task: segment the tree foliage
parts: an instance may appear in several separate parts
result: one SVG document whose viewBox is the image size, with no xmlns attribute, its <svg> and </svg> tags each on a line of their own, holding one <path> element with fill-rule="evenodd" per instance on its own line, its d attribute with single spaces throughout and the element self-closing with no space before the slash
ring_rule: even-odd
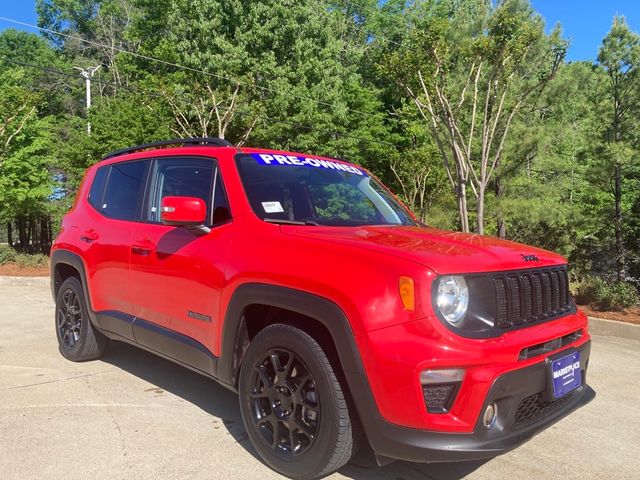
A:
<svg viewBox="0 0 640 480">
<path fill-rule="evenodd" d="M 445 2 L 428 2 L 412 12 L 415 25 L 399 49 L 387 56 L 386 68 L 413 101 L 440 150 L 449 180 L 457 196 L 460 226 L 463 231 L 469 231 L 468 189 L 472 192 L 476 207 L 476 232 L 484 234 L 484 213 L 486 190 L 500 164 L 514 118 L 538 94 L 555 74 L 564 56 L 565 42 L 561 40 L 558 28 L 548 37 L 544 32 L 544 24 L 527 3 L 520 0 L 505 0 L 496 4 L 484 1 L 467 2 L 455 8 Z"/>
</svg>

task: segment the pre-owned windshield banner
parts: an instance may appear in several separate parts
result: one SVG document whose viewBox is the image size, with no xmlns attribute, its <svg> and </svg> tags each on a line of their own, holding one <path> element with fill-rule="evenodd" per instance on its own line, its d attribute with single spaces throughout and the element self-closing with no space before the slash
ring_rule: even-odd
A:
<svg viewBox="0 0 640 480">
<path fill-rule="evenodd" d="M 257 153 L 252 153 L 251 156 L 259 163 L 265 165 L 301 166 L 313 168 L 320 168 L 341 171 L 358 175 L 366 176 L 365 172 L 354 166 L 340 162 L 302 156 L 275 154 Z"/>
</svg>

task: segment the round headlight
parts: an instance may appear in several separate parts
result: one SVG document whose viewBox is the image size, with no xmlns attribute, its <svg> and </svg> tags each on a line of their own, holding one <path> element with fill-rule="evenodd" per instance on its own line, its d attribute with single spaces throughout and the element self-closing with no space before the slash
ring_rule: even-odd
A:
<svg viewBox="0 0 640 480">
<path fill-rule="evenodd" d="M 444 276 L 439 279 L 437 295 L 437 307 L 444 318 L 452 325 L 457 325 L 464 317 L 467 311 L 469 300 L 469 291 L 464 277 L 460 276 Z"/>
</svg>

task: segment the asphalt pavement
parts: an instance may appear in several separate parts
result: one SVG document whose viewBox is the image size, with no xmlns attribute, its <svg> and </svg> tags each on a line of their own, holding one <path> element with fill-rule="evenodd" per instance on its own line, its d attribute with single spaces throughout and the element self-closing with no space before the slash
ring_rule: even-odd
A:
<svg viewBox="0 0 640 480">
<path fill-rule="evenodd" d="M 30 286 L 10 285 L 0 282 L 0 479 L 223 479 L 262 480 L 282 478 L 259 461 L 244 431 L 235 395 L 212 381 L 150 354 L 124 344 L 113 343 L 102 360 L 84 363 L 70 363 L 59 354 L 54 331 L 53 303 L 48 287 L 41 282 Z M 351 463 L 329 478 L 363 480 L 390 479 L 394 480 L 525 479 L 640 479 L 640 341 L 610 336 L 594 336 L 588 381 L 597 392 L 596 400 L 545 431 L 517 450 L 486 462 L 429 465 L 397 462 L 380 469 L 363 458 L 357 465 Z"/>
</svg>

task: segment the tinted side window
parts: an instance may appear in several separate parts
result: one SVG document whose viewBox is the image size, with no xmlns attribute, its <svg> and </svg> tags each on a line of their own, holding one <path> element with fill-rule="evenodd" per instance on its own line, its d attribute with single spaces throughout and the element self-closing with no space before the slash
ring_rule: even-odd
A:
<svg viewBox="0 0 640 480">
<path fill-rule="evenodd" d="M 183 196 L 201 198 L 207 205 L 207 218 L 211 218 L 212 195 L 214 174 L 216 169 L 213 160 L 203 159 L 184 158 L 182 159 L 161 159 L 157 160 L 150 194 L 149 205 L 144 219 L 155 222 L 160 222 L 160 208 L 163 198 L 169 196 Z"/>
<path fill-rule="evenodd" d="M 102 204 L 99 209 L 104 215 L 113 218 L 125 220 L 139 220 L 138 208 L 143 189 L 144 176 L 148 161 L 137 161 L 111 165 L 106 188 Z"/>
<path fill-rule="evenodd" d="M 97 170 L 90 189 L 88 201 L 95 208 L 99 210 L 101 209 L 102 198 L 109 168 L 107 167 L 102 167 Z"/>
</svg>

